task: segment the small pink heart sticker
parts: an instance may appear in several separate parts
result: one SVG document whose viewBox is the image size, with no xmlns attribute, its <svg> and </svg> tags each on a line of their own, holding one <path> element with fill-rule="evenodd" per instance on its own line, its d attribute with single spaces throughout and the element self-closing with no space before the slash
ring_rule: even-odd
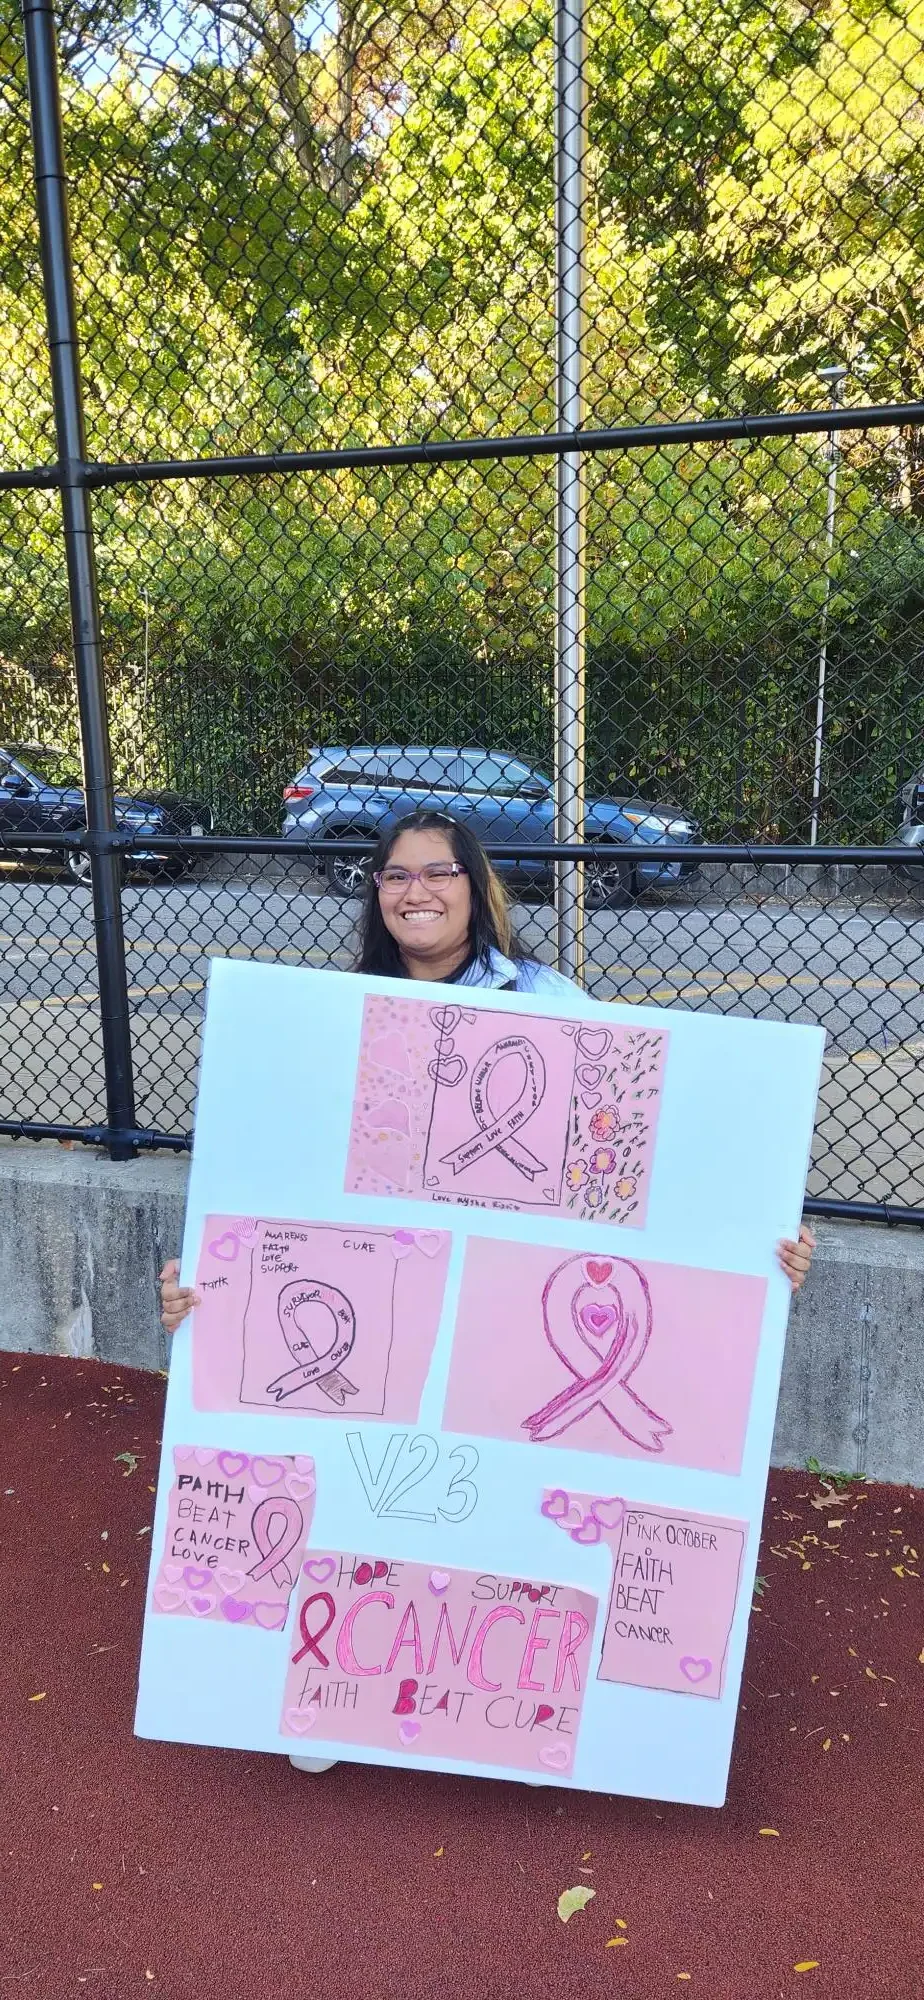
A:
<svg viewBox="0 0 924 2000">
<path fill-rule="evenodd" d="M 196 1616 L 201 1617 L 208 1616 L 216 1607 L 217 1599 L 212 1596 L 204 1596 L 190 1593 L 187 1597 L 187 1603 Z"/>
<path fill-rule="evenodd" d="M 435 1569 L 430 1572 L 428 1587 L 431 1593 L 438 1596 L 444 1594 L 452 1581 L 451 1574 L 443 1570 Z"/>
<path fill-rule="evenodd" d="M 183 1565 L 174 1563 L 164 1563 L 162 1566 L 162 1576 L 167 1580 L 172 1582 L 182 1577 L 183 1571 Z"/>
<path fill-rule="evenodd" d="M 285 1721 L 288 1729 L 292 1732 L 300 1735 L 306 1733 L 315 1727 L 319 1712 L 317 1703 L 313 1703 L 310 1707 L 303 1709 L 291 1707 L 285 1711 Z"/>
<path fill-rule="evenodd" d="M 570 1505 L 570 1497 L 563 1489 L 553 1489 L 544 1499 L 541 1506 L 541 1512 L 544 1517 L 554 1521 L 563 1520 L 569 1511 Z"/>
<path fill-rule="evenodd" d="M 337 1566 L 335 1557 L 327 1555 L 322 1557 L 309 1559 L 303 1565 L 303 1573 L 316 1582 L 322 1583 L 328 1580 L 333 1574 Z"/>
<path fill-rule="evenodd" d="M 225 1477 L 232 1479 L 237 1477 L 247 1469 L 250 1463 L 250 1458 L 249 1454 L 223 1452 L 218 1454 L 218 1468 Z"/>
<path fill-rule="evenodd" d="M 252 1460 L 251 1469 L 252 1476 L 258 1487 L 268 1488 L 283 1481 L 287 1469 L 282 1460 L 262 1457 L 257 1457 Z"/>
<path fill-rule="evenodd" d="M 587 1545 L 597 1544 L 601 1539 L 601 1527 L 599 1522 L 588 1515 L 579 1526 L 571 1530 L 571 1539 L 578 1544 Z"/>
<path fill-rule="evenodd" d="M 432 1231 L 421 1231 L 416 1234 L 416 1246 L 426 1258 L 433 1259 L 440 1253 L 445 1240 L 444 1236 L 438 1232 Z"/>
<path fill-rule="evenodd" d="M 409 1256 L 414 1245 L 414 1233 L 407 1230 L 398 1230 L 393 1233 L 392 1240 L 392 1250 L 397 1261 Z"/>
<path fill-rule="evenodd" d="M 164 1584 L 159 1584 L 154 1592 L 153 1602 L 156 1609 L 165 1613 L 177 1611 L 186 1604 L 186 1591 L 180 1586 L 172 1586 Z"/>
<path fill-rule="evenodd" d="M 285 1484 L 287 1493 L 297 1500 L 309 1499 L 316 1492 L 316 1481 L 313 1474 L 302 1475 L 293 1471 L 286 1476 Z"/>
<path fill-rule="evenodd" d="M 202 1467 L 207 1467 L 213 1464 L 216 1454 L 213 1449 L 205 1448 L 195 1448 L 194 1452 L 195 1462 Z"/>
<path fill-rule="evenodd" d="M 626 1503 L 620 1497 L 593 1499 L 590 1510 L 591 1516 L 605 1529 L 613 1530 L 619 1526 L 626 1513 Z"/>
<path fill-rule="evenodd" d="M 315 1462 L 312 1456 L 296 1453 L 293 1458 L 294 1469 L 300 1474 L 304 1476 L 315 1474 Z"/>
<path fill-rule="evenodd" d="M 284 1603 L 270 1603 L 260 1602 L 254 1605 L 254 1618 L 257 1625 L 263 1630 L 278 1630 L 284 1628 L 288 1614 L 288 1605 Z"/>
<path fill-rule="evenodd" d="M 235 1262 L 239 1253 L 240 1241 L 238 1235 L 230 1231 L 226 1231 L 219 1237 L 210 1242 L 207 1247 L 209 1255 L 218 1261 L 229 1263 Z"/>
<path fill-rule="evenodd" d="M 245 1586 L 246 1579 L 245 1574 L 238 1570 L 219 1567 L 215 1572 L 219 1586 L 223 1593 L 233 1595 Z"/>
<path fill-rule="evenodd" d="M 713 1664 L 709 1658 L 698 1658 L 691 1656 L 684 1656 L 679 1661 L 680 1670 L 692 1685 L 698 1685 L 711 1675 L 713 1670 Z"/>
<path fill-rule="evenodd" d="M 399 1740 L 404 1747 L 408 1747 L 417 1740 L 421 1733 L 421 1725 L 419 1721 L 407 1719 L 401 1722 L 398 1729 Z"/>
<path fill-rule="evenodd" d="M 560 1739 L 558 1741 L 544 1744 L 539 1751 L 539 1761 L 547 1767 L 553 1770 L 563 1771 L 569 1767 L 572 1757 L 572 1745 Z"/>
<path fill-rule="evenodd" d="M 220 1607 L 222 1616 L 229 1622 L 234 1623 L 242 1622 L 250 1616 L 252 1608 L 248 1601 L 229 1594 L 222 1599 Z"/>
<path fill-rule="evenodd" d="M 183 1572 L 183 1581 L 188 1591 L 200 1591 L 206 1589 L 214 1580 L 214 1572 L 207 1568 L 197 1568 L 193 1566 L 186 1566 Z"/>
</svg>

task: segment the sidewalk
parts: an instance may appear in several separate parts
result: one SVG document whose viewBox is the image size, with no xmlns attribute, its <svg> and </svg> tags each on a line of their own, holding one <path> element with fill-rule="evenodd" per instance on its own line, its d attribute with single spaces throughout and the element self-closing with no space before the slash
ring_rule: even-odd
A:
<svg viewBox="0 0 924 2000">
<path fill-rule="evenodd" d="M 820 1482 L 806 1474 L 773 1472 L 728 1804 L 721 1812 L 345 1765 L 318 1779 L 296 1774 L 283 1759 L 134 1741 L 132 1718 L 164 1383 L 158 1378 L 83 1362 L 0 1356 L 0 1524 L 3 1865 L 0 1899 L 0 2000 L 136 2000 L 604 2000 L 653 2000 L 684 1993 L 701 2000 L 923 2000 L 924 1758 L 923 1494 L 882 1487 L 852 1488 L 834 1506 L 812 1507 Z M 556 1911 L 561 1892 L 578 1883 L 594 1888 L 595 1899 L 563 1925 Z"/>
</svg>

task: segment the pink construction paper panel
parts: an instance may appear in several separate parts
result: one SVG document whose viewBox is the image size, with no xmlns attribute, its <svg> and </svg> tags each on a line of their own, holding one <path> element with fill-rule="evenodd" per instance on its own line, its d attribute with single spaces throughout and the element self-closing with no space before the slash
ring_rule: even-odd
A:
<svg viewBox="0 0 924 2000">
<path fill-rule="evenodd" d="M 561 1249 L 474 1237 L 467 1241 L 443 1422 L 446 1430 L 613 1454 L 735 1474 L 741 1466 L 766 1294 L 765 1279 L 659 1263 L 639 1263 L 602 1252 L 562 1253 Z"/>
<path fill-rule="evenodd" d="M 376 995 L 365 1000 L 345 1185 L 347 1191 L 559 1214 L 641 1227 L 645 1219 L 668 1037 L 664 1030 L 631 1029 Z"/>
<path fill-rule="evenodd" d="M 555 1488 L 545 1493 L 540 1510 L 549 1521 L 583 1547 L 605 1543 L 612 1551 L 613 1579 L 597 1679 L 719 1700 L 723 1691 L 728 1648 L 747 1534 L 747 1523 L 662 1508 L 635 1505 L 616 1496 L 587 1496 Z"/>
<path fill-rule="evenodd" d="M 334 1225 L 212 1215 L 206 1218 L 196 1280 L 203 1302 L 195 1313 L 193 1329 L 194 1406 L 223 1411 L 245 1408 L 346 1418 L 367 1417 L 415 1423 L 438 1327 L 451 1247 L 449 1232 Z"/>
<path fill-rule="evenodd" d="M 598 1605 L 594 1596 L 566 1587 L 414 1563 L 312 1551 L 304 1564 L 280 1721 L 281 1732 L 310 1750 L 311 1733 L 324 1740 L 402 1751 L 448 1763 L 456 1759 L 568 1776 L 576 1750 Z"/>
<path fill-rule="evenodd" d="M 227 1625 L 250 1624 L 265 1630 L 280 1630 L 286 1623 L 292 1589 L 299 1572 L 314 1509 L 315 1461 L 302 1455 L 272 1456 L 177 1445 L 173 1452 L 174 1468 L 164 1546 L 152 1594 L 153 1611 L 215 1621 Z"/>
</svg>

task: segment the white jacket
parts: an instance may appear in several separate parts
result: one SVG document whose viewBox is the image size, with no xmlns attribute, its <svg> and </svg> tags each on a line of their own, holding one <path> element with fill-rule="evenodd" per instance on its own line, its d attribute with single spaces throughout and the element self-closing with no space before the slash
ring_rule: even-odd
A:
<svg viewBox="0 0 924 2000">
<path fill-rule="evenodd" d="M 497 989 L 516 983 L 516 989 L 522 993 L 546 996 L 560 995 L 564 1004 L 566 994 L 572 1010 L 576 996 L 583 1000 L 588 996 L 575 983 L 551 967 L 532 959 L 513 961 L 494 949 L 488 971 L 479 963 L 469 968 L 455 984 Z"/>
</svg>

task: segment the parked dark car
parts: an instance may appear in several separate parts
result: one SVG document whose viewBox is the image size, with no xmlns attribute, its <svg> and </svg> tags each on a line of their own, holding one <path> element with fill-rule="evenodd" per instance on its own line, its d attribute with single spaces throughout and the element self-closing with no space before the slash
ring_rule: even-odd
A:
<svg viewBox="0 0 924 2000">
<path fill-rule="evenodd" d="M 283 836 L 295 840 L 377 838 L 382 829 L 419 807 L 441 809 L 467 821 L 481 841 L 522 845 L 523 856 L 497 863 L 500 870 L 547 884 L 552 874 L 548 863 L 529 859 L 529 847 L 553 842 L 554 805 L 552 780 L 546 773 L 504 753 L 487 750 L 390 746 L 316 749 L 284 793 Z M 660 843 L 695 844 L 702 838 L 696 823 L 673 807 L 630 797 L 623 800 L 589 800 L 585 807 L 585 839 L 599 846 L 600 854 L 586 869 L 586 895 L 590 906 L 605 907 L 638 895 L 644 887 L 695 872 L 696 863 L 620 858 L 617 849 L 632 839 L 656 849 Z M 322 863 L 330 888 L 344 896 L 359 894 L 367 874 L 369 855 L 328 855 Z"/>
<path fill-rule="evenodd" d="M 924 770 L 919 770 L 903 787 L 900 794 L 903 810 L 903 815 L 899 835 L 900 843 L 913 851 L 924 846 Z M 921 864 L 917 863 L 915 873 L 922 873 Z"/>
<path fill-rule="evenodd" d="M 17 833 L 63 832 L 86 828 L 86 815 L 82 776 L 77 760 L 67 753 L 42 746 L 0 746 L 0 857 L 30 862 L 62 864 L 75 881 L 89 880 L 90 860 L 84 852 L 15 847 Z M 152 846 L 130 856 L 125 865 L 132 870 L 182 875 L 194 861 L 158 853 L 155 836 L 196 837 L 212 832 L 213 815 L 207 806 L 185 801 L 169 792 L 129 796 L 116 795 L 115 814 L 118 828 L 136 837 L 151 836 Z"/>
</svg>

